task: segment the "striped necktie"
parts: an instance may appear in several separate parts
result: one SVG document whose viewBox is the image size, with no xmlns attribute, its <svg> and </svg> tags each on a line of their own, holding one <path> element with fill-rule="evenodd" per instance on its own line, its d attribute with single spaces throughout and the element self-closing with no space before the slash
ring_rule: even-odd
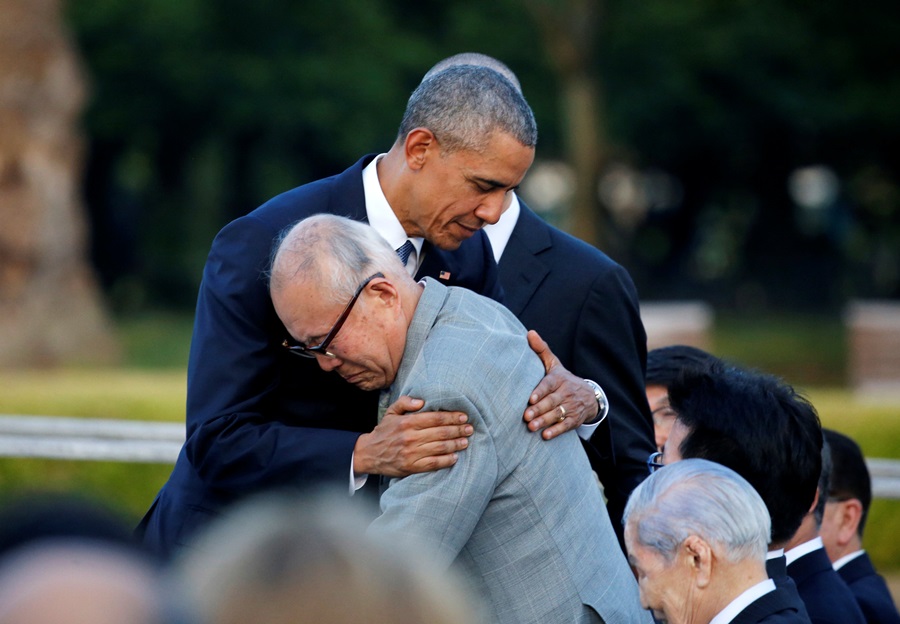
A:
<svg viewBox="0 0 900 624">
<path fill-rule="evenodd" d="M 407 240 L 401 247 L 396 250 L 397 253 L 405 267 L 410 255 L 414 250 L 414 246 L 411 241 Z"/>
</svg>

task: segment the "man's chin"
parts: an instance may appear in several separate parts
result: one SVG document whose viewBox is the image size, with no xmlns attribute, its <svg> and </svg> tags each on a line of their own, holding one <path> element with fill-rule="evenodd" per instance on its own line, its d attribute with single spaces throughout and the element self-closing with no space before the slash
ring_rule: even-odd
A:
<svg viewBox="0 0 900 624">
<path fill-rule="evenodd" d="M 453 251 L 459 248 L 462 243 L 476 234 L 481 228 L 472 229 L 458 224 L 452 231 L 443 230 L 439 235 L 429 239 L 432 244 L 441 249 L 447 251 Z"/>
<path fill-rule="evenodd" d="M 344 379 L 349 383 L 355 386 L 361 390 L 368 391 L 381 389 L 386 386 L 377 382 L 377 380 L 367 376 L 361 375 L 357 375 Z"/>
</svg>

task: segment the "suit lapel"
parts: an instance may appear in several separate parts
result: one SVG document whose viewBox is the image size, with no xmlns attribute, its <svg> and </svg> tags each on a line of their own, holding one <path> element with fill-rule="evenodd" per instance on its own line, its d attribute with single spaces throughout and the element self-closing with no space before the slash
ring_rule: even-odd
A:
<svg viewBox="0 0 900 624">
<path fill-rule="evenodd" d="M 550 267 L 540 259 L 539 254 L 553 246 L 549 231 L 535 214 L 520 199 L 521 210 L 518 220 L 499 263 L 500 278 L 504 289 L 506 307 L 517 316 L 522 312 L 550 271 Z"/>
</svg>

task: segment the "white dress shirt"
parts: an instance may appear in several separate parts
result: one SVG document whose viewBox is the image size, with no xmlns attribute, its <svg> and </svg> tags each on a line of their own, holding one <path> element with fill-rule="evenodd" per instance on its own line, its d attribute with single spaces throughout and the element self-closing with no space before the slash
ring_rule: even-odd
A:
<svg viewBox="0 0 900 624">
<path fill-rule="evenodd" d="M 514 192 L 510 192 L 510 204 L 502 214 L 499 220 L 496 224 L 487 224 L 483 228 L 490 241 L 495 261 L 499 264 L 500 259 L 518 220 L 521 209 L 517 196 Z"/>
<path fill-rule="evenodd" d="M 413 244 L 414 250 L 407 261 L 407 269 L 411 276 L 415 276 L 422 259 L 422 250 L 424 239 L 420 237 L 408 237 L 403 227 L 393 211 L 386 198 L 377 176 L 377 163 L 385 154 L 381 154 L 372 160 L 364 169 L 362 173 L 367 216 L 369 223 L 394 249 L 398 249 L 408 240 Z"/>
</svg>

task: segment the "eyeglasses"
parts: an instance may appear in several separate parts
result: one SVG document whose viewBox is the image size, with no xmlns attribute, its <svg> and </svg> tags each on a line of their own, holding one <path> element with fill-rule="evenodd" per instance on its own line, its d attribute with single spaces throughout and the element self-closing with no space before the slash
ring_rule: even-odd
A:
<svg viewBox="0 0 900 624">
<path fill-rule="evenodd" d="M 364 280 L 357 289 L 344 310 L 338 318 L 323 340 L 319 345 L 308 347 L 304 345 L 291 345 L 286 338 L 281 345 L 292 353 L 307 358 L 315 358 L 316 355 L 320 355 L 330 358 L 338 357 L 326 349 L 334 339 L 342 327 L 359 297 L 367 285 L 374 279 L 384 277 L 383 273 L 378 272 Z"/>
<path fill-rule="evenodd" d="M 647 462 L 648 469 L 650 473 L 652 473 L 661 468 L 664 467 L 662 460 L 663 453 L 659 451 L 653 453 L 648 457 Z"/>
</svg>

